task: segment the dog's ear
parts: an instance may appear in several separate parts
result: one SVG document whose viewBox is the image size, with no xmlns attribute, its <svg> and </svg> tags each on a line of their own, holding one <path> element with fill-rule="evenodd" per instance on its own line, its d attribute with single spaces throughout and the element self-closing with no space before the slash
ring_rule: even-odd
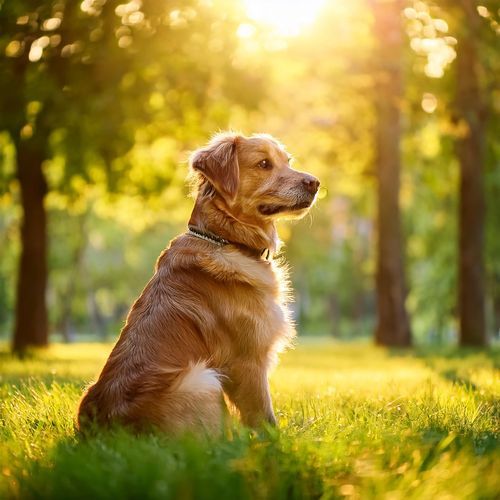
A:
<svg viewBox="0 0 500 500">
<path fill-rule="evenodd" d="M 233 135 L 221 135 L 215 137 L 206 148 L 200 149 L 194 152 L 190 160 L 191 168 L 201 173 L 214 187 L 218 192 L 230 201 L 234 201 L 239 185 L 239 169 L 237 153 L 237 136 Z"/>
</svg>

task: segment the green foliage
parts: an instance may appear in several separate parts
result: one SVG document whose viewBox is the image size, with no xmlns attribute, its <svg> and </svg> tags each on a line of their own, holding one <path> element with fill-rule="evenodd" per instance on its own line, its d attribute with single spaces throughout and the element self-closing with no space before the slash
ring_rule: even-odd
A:
<svg viewBox="0 0 500 500">
<path fill-rule="evenodd" d="M 272 377 L 272 390 L 280 423 L 279 428 L 253 432 L 232 423 L 223 436 L 195 439 L 189 436 L 176 439 L 157 434 L 134 436 L 119 429 L 84 440 L 74 434 L 73 419 L 82 388 L 101 365 L 111 346 L 100 344 L 72 346 L 56 345 L 21 362 L 2 353 L 0 397 L 0 496 L 30 498 L 230 498 L 335 498 L 343 495 L 375 499 L 390 492 L 397 498 L 434 498 L 441 495 L 456 498 L 494 498 L 498 491 L 498 434 L 499 360 L 497 352 L 454 351 L 401 353 L 376 349 L 360 343 L 345 345 L 314 341 L 300 345 L 296 350 L 283 355 L 283 363 Z"/>
<path fill-rule="evenodd" d="M 64 167 L 52 180 L 52 189 L 71 190 L 71 177 L 76 175 L 93 182 L 92 169 L 103 168 L 110 186 L 119 187 L 130 163 L 126 161 L 114 161 L 134 146 L 144 146 L 164 135 L 174 140 L 176 150 L 213 129 L 227 114 L 225 103 L 254 105 L 262 87 L 259 79 L 235 68 L 229 62 L 236 43 L 234 15 L 229 11 L 225 17 L 216 16 L 216 9 L 198 1 L 182 2 L 172 0 L 159 4 L 153 1 L 121 3 L 117 1 L 58 2 L 49 0 L 34 7 L 31 2 L 3 2 L 0 6 L 0 48 L 5 55 L 0 61 L 0 99 L 3 111 L 0 122 L 0 130 L 8 131 L 13 142 L 35 140 L 46 150 L 46 159 L 58 154 Z M 175 164 L 171 159 L 163 165 L 166 172 L 171 171 Z M 252 90 L 242 95 L 234 91 L 235 86 L 239 89 L 247 87 Z M 169 177 L 159 176 L 156 181 L 165 184 Z M 50 142 L 53 152 L 47 151 Z"/>
<path fill-rule="evenodd" d="M 200 1 L 131 1 L 127 3 L 94 1 L 72 2 L 48 0 L 37 4 L 29 1 L 0 2 L 0 134 L 0 237 L 2 241 L 0 276 L 0 323 L 4 332 L 11 328 L 15 284 L 19 214 L 13 206 L 20 202 L 14 151 L 24 148 L 35 150 L 44 163 L 49 190 L 46 204 L 53 218 L 50 225 L 52 286 L 48 301 L 55 306 L 51 313 L 56 328 L 60 330 L 59 318 L 76 322 L 85 309 L 85 289 L 92 287 L 92 298 L 101 291 L 102 261 L 95 272 L 85 232 L 114 231 L 117 250 L 123 249 L 123 241 L 116 243 L 116 237 L 123 237 L 111 223 L 114 218 L 122 225 L 141 231 L 167 220 L 176 223 L 186 216 L 184 177 L 187 172 L 178 165 L 185 162 L 188 148 L 203 140 L 240 108 L 253 108 L 264 91 L 263 80 L 257 71 L 251 73 L 231 63 L 238 46 L 236 35 L 238 9 L 223 0 L 212 6 Z M 99 260 L 113 260 L 113 276 L 126 275 L 123 269 L 129 259 L 109 253 L 106 258 L 104 246 Z M 145 282 L 144 269 L 150 271 L 157 253 L 165 244 L 165 240 L 147 256 L 141 276 Z M 111 279 L 114 288 L 127 289 L 126 303 L 131 300 L 129 284 Z M 87 284 L 74 280 L 88 275 Z M 120 291 L 113 295 L 121 305 Z M 107 235 L 100 234 L 94 240 L 107 239 Z M 91 222 L 80 226 L 83 219 Z"/>
<path fill-rule="evenodd" d="M 44 168 L 50 190 L 45 203 L 49 212 L 50 276 L 48 295 L 52 329 L 56 334 L 68 328 L 77 334 L 116 335 L 127 309 L 149 277 L 158 254 L 172 236 L 184 230 L 191 205 L 185 181 L 189 150 L 204 143 L 213 132 L 230 127 L 245 132 L 269 132 L 281 139 L 295 157 L 295 167 L 318 175 L 323 185 L 317 206 L 305 220 L 280 227 L 297 299 L 295 309 L 300 333 L 343 337 L 368 336 L 374 322 L 374 246 L 373 108 L 375 101 L 370 7 L 367 1 L 327 2 L 315 23 L 294 38 L 276 39 L 266 28 L 253 23 L 250 38 L 237 37 L 238 26 L 250 24 L 239 1 L 219 0 L 214 2 L 168 0 L 121 3 L 117 0 L 74 2 L 55 0 L 35 3 L 26 1 L 0 2 L 0 264 L 0 335 L 11 332 L 20 218 L 18 185 L 15 179 L 15 146 L 20 141 L 39 137 L 47 153 Z M 405 91 L 401 107 L 404 127 L 401 203 L 403 210 L 409 292 L 408 305 L 417 342 L 454 341 L 456 329 L 458 167 L 454 142 L 465 130 L 455 115 L 455 78 L 453 57 L 466 25 L 455 3 L 442 0 L 434 2 L 407 2 L 402 18 L 408 37 L 404 55 Z M 481 75 L 487 125 L 485 186 L 487 210 L 485 254 L 489 332 L 492 337 L 500 326 L 500 251 L 498 198 L 500 193 L 500 98 L 497 82 L 500 71 L 497 53 L 499 23 L 494 0 L 482 3 L 479 44 L 484 71 Z"/>
</svg>

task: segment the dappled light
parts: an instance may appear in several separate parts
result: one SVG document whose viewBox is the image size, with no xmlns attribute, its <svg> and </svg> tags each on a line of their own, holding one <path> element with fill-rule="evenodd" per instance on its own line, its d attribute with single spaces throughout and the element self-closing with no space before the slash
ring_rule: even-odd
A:
<svg viewBox="0 0 500 500">
<path fill-rule="evenodd" d="M 495 450 L 495 402 L 499 389 L 494 358 L 484 353 L 461 355 L 456 351 L 408 354 L 384 352 L 362 343 L 342 345 L 324 341 L 320 344 L 305 342 L 287 356 L 270 378 L 279 414 L 279 433 L 269 429 L 254 433 L 232 426 L 226 436 L 196 441 L 187 436 L 179 441 L 156 435 L 137 436 L 121 432 L 80 440 L 74 439 L 71 412 L 79 397 L 80 380 L 89 378 L 97 371 L 112 346 L 105 344 L 57 345 L 25 362 L 10 359 L 1 351 L 4 382 L 13 384 L 11 389 L 0 387 L 2 419 L 10 432 L 3 442 L 12 459 L 3 465 L 3 481 L 0 491 L 23 497 L 34 490 L 42 497 L 81 495 L 90 497 L 96 489 L 106 495 L 165 497 L 175 498 L 181 494 L 197 498 L 225 496 L 231 486 L 230 494 L 240 497 L 260 496 L 264 489 L 266 498 L 278 498 L 283 490 L 303 498 L 314 498 L 322 492 L 365 498 L 376 498 L 385 491 L 397 491 L 399 496 L 432 497 L 446 495 L 455 498 L 494 497 L 497 490 Z M 16 442 L 11 436 L 30 436 L 36 421 L 36 436 Z M 27 374 L 32 378 L 27 388 L 17 386 Z"/>
<path fill-rule="evenodd" d="M 458 43 L 456 38 L 448 35 L 449 27 L 446 21 L 438 17 L 431 17 L 429 6 L 423 2 L 415 2 L 414 7 L 409 7 L 404 10 L 404 14 L 408 20 L 407 32 L 410 38 L 410 47 L 418 54 L 426 57 L 427 61 L 424 69 L 426 76 L 433 78 L 441 78 L 444 74 L 446 67 L 455 59 L 456 55 L 455 46 Z"/>
<path fill-rule="evenodd" d="M 40 0 L 0 1 L 0 442 L 0 498 L 305 498 L 498 498 L 498 351 L 500 343 L 500 7 L 497 0 Z M 106 409 L 110 421 L 126 406 L 137 417 L 143 396 L 155 401 L 149 416 L 169 413 L 158 402 L 161 395 L 190 394 L 195 385 L 205 397 L 215 386 L 230 404 L 227 423 L 220 435 L 171 437 L 157 431 L 137 436 L 125 429 L 101 430 L 86 442 L 76 436 L 74 424 L 82 392 L 100 373 L 121 331 L 140 325 L 118 350 L 129 362 L 101 393 L 119 390 L 124 404 Z M 297 337 L 280 356 L 275 372 L 269 362 L 296 331 Z M 247 407 L 241 394 L 258 394 Z M 178 374 L 192 368 L 199 379 Z M 186 416 L 178 408 L 169 417 Z"/>
<path fill-rule="evenodd" d="M 390 29 L 387 16 L 363 0 L 295 2 L 269 1 L 166 3 L 160 5 L 146 1 L 112 2 L 85 0 L 72 6 L 55 2 L 36 9 L 22 6 L 1 9 L 10 30 L 3 29 L 2 49 L 5 59 L 2 93 L 14 125 L 2 124 L 2 236 L 5 240 L 2 274 L 6 291 L 0 295 L 2 331 L 6 336 L 13 326 L 16 275 L 13 268 L 19 255 L 20 189 L 16 175 L 16 144 L 44 144 L 39 154 L 49 189 L 44 205 L 52 219 L 49 225 L 51 279 L 46 286 L 53 333 L 61 333 L 57 325 L 69 309 L 74 331 L 95 332 L 98 316 L 110 336 L 116 334 L 128 304 L 150 271 L 154 256 L 171 236 L 183 229 L 191 204 L 186 181 L 189 152 L 220 128 L 271 132 L 281 139 L 295 156 L 295 168 L 308 170 L 322 179 L 317 205 L 302 223 L 280 224 L 281 237 L 286 243 L 297 300 L 293 307 L 301 334 L 368 335 L 375 326 L 376 312 L 373 279 L 376 271 L 375 170 L 376 153 L 373 132 L 380 103 L 387 102 L 392 66 L 401 60 L 399 75 L 404 89 L 396 99 L 402 122 L 400 199 L 406 248 L 407 306 L 413 319 L 413 336 L 419 342 L 458 339 L 455 293 L 458 275 L 451 263 L 457 257 L 455 211 L 458 204 L 458 173 L 453 143 L 470 135 L 470 122 L 457 111 L 457 58 L 466 33 L 465 20 L 473 19 L 482 69 L 478 69 L 478 82 L 485 88 L 479 114 L 491 117 L 483 134 L 490 150 L 486 151 L 486 201 L 496 200 L 495 145 L 498 98 L 495 86 L 498 14 L 492 3 L 478 4 L 464 14 L 456 7 L 421 1 L 406 2 L 398 11 L 399 35 L 384 41 L 377 56 L 373 48 Z M 103 259 L 124 251 L 121 239 L 128 241 L 127 253 L 140 252 L 133 244 L 151 248 L 151 253 L 127 270 L 141 279 L 116 303 L 110 317 L 100 315 L 100 298 L 121 287 L 114 269 L 107 275 L 89 256 L 96 250 Z M 487 210 L 485 256 L 488 332 L 498 332 L 497 249 L 496 210 Z M 116 235 L 113 242 L 94 250 L 92 240 L 72 241 L 75 225 L 85 224 L 84 231 Z M 72 252 L 59 252 L 55 247 L 72 248 L 80 260 L 72 294 L 64 290 L 64 273 Z M 26 92 L 13 92 L 24 84 L 12 84 L 17 68 L 25 72 Z M 389 65 L 383 59 L 396 50 L 402 53 Z M 57 297 L 68 297 L 68 305 L 62 307 Z M 97 274 L 103 279 L 82 279 Z M 372 33 L 380 21 L 380 34 Z"/>
<path fill-rule="evenodd" d="M 280 0 L 244 0 L 245 9 L 251 20 L 264 24 L 265 28 L 271 29 L 276 35 L 287 36 L 295 36 L 299 34 L 303 28 L 312 25 L 327 1 L 325 0 L 311 0 L 307 2 Z M 250 32 L 244 29 L 242 32 L 248 36 Z"/>
</svg>

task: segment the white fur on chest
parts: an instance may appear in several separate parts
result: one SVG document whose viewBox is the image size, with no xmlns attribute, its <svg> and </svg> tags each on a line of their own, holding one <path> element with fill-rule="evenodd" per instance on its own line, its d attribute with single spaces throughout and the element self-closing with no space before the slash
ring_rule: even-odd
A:
<svg viewBox="0 0 500 500">
<path fill-rule="evenodd" d="M 235 296 L 227 313 L 230 320 L 232 334 L 238 336 L 244 343 L 244 347 L 250 352 L 263 352 L 276 350 L 277 345 L 287 344 L 294 333 L 285 302 L 288 297 L 287 279 L 283 270 L 274 262 L 256 260 L 244 255 L 237 251 L 225 251 L 218 260 L 228 273 L 234 274 L 238 282 L 246 284 L 246 297 Z"/>
</svg>

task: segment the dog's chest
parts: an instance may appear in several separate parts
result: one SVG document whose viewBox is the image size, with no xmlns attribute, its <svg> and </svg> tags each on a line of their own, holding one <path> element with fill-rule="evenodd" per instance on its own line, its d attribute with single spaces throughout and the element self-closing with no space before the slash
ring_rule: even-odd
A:
<svg viewBox="0 0 500 500">
<path fill-rule="evenodd" d="M 244 353 L 255 354 L 264 353 L 272 348 L 280 339 L 290 337 L 293 329 L 290 325 L 285 300 L 288 296 L 285 273 L 276 262 L 261 261 L 249 257 L 236 250 L 224 248 L 216 254 L 212 253 L 204 259 L 200 259 L 200 267 L 211 275 L 211 283 L 203 292 L 207 298 L 214 316 L 213 328 L 217 335 L 223 335 L 225 340 L 220 339 L 224 345 L 228 339 L 232 347 L 240 355 Z"/>
<path fill-rule="evenodd" d="M 270 349 L 283 338 L 288 337 L 291 329 L 287 308 L 283 301 L 282 284 L 273 267 L 270 265 L 265 268 L 266 280 L 257 280 L 236 285 L 235 289 L 231 291 L 231 310 L 227 311 L 226 319 L 230 330 L 229 334 L 236 342 L 240 350 L 250 352 L 264 352 Z M 262 278 L 263 272 L 259 268 L 259 277 Z"/>
<path fill-rule="evenodd" d="M 232 340 L 233 348 L 240 356 L 243 353 L 254 355 L 265 354 L 284 338 L 288 337 L 289 324 L 287 320 L 287 313 L 284 306 L 273 300 L 268 300 L 263 302 L 257 301 L 257 307 L 242 308 L 235 308 L 231 317 L 226 319 L 227 333 Z"/>
</svg>

